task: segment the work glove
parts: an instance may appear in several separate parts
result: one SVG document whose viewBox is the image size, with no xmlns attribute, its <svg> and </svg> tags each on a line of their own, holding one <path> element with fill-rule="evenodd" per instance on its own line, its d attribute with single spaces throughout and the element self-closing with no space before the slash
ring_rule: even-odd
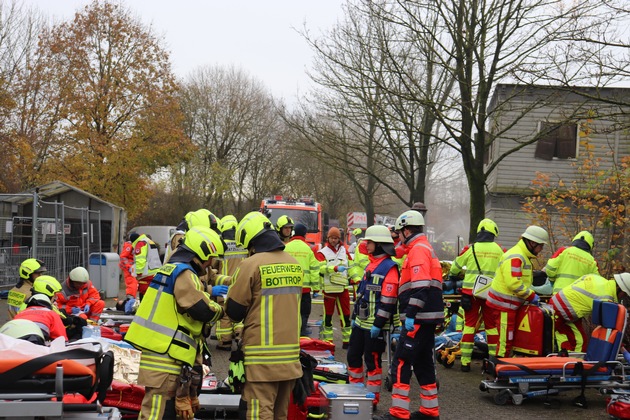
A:
<svg viewBox="0 0 630 420">
<path fill-rule="evenodd" d="M 312 295 L 312 298 L 317 298 L 319 296 L 319 292 L 314 291 Z"/>
<path fill-rule="evenodd" d="M 414 327 L 414 319 L 409 317 L 408 316 L 405 320 L 404 326 L 407 331 L 412 331 Z"/>
<path fill-rule="evenodd" d="M 626 361 L 626 362 L 630 363 L 630 353 L 626 348 L 622 346 L 622 350 L 623 356 Z"/>
<path fill-rule="evenodd" d="M 471 296 L 467 294 L 462 294 L 460 301 L 460 306 L 465 310 L 463 311 L 468 311 L 472 309 L 473 305 L 472 296 Z"/>
<path fill-rule="evenodd" d="M 231 352 L 230 361 L 228 375 L 229 384 L 230 388 L 233 393 L 240 393 L 246 381 L 244 366 L 244 353 L 240 348 Z"/>
<path fill-rule="evenodd" d="M 191 396 L 190 399 L 191 407 L 194 413 L 197 413 L 200 409 L 200 402 L 198 396 L 194 395 L 196 396 Z"/>
<path fill-rule="evenodd" d="M 355 319 L 352 319 L 351 322 L 351 328 L 354 328 L 356 326 L 356 322 Z"/>
<path fill-rule="evenodd" d="M 347 267 L 345 266 L 336 266 L 335 269 L 336 272 L 342 273 L 346 271 L 347 271 Z"/>
<path fill-rule="evenodd" d="M 212 291 L 211 296 L 215 297 L 220 296 L 227 294 L 228 290 L 228 286 L 226 285 L 218 285 L 212 287 Z"/>
<path fill-rule="evenodd" d="M 72 309 L 71 314 L 77 316 L 80 314 L 81 310 L 79 307 L 75 307 L 73 308 Z"/>
<path fill-rule="evenodd" d="M 532 300 L 531 299 L 530 304 L 538 306 L 540 303 L 540 299 L 538 295 L 536 294 L 534 294 L 534 296 Z"/>
<path fill-rule="evenodd" d="M 134 313 L 134 306 L 136 302 L 136 299 L 132 298 L 130 298 L 126 301 L 124 309 L 125 314 L 129 315 Z"/>
<path fill-rule="evenodd" d="M 90 305 L 88 304 L 86 304 L 83 309 L 84 314 L 85 313 L 88 313 L 90 309 Z"/>
<path fill-rule="evenodd" d="M 379 335 L 381 330 L 380 328 L 373 325 L 370 330 L 370 337 L 373 338 L 377 338 Z"/>
<path fill-rule="evenodd" d="M 177 416 L 182 419 L 194 419 L 194 414 L 191 403 L 191 400 L 189 396 L 183 396 L 181 397 L 176 397 L 175 404 L 175 408 Z"/>
</svg>

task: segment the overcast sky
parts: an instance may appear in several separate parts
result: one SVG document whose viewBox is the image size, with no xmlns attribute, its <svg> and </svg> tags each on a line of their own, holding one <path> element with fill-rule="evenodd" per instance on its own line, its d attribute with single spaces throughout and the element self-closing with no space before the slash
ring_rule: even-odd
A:
<svg viewBox="0 0 630 420">
<path fill-rule="evenodd" d="M 170 51 L 174 72 L 181 77 L 186 77 L 193 69 L 206 65 L 234 66 L 239 67 L 266 85 L 274 96 L 283 97 L 290 103 L 298 93 L 305 93 L 309 82 L 304 70 L 311 65 L 312 53 L 304 40 L 296 31 L 305 25 L 314 35 L 331 28 L 341 16 L 341 0 L 178 0 L 126 0 L 122 2 L 145 23 L 152 25 L 156 33 L 163 36 Z M 26 5 L 35 6 L 48 16 L 57 20 L 71 19 L 76 10 L 90 3 L 86 0 L 21 0 Z"/>
</svg>

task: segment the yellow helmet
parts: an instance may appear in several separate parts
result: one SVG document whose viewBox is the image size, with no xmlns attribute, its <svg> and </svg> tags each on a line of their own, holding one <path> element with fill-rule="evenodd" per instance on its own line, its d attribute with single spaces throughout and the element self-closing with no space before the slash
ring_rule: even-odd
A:
<svg viewBox="0 0 630 420">
<path fill-rule="evenodd" d="M 195 227 L 199 227 L 201 226 L 210 228 L 216 232 L 220 232 L 219 227 L 219 222 L 217 217 L 213 213 L 206 209 L 202 209 L 204 208 L 198 210 L 189 212 L 185 215 L 186 229 L 189 230 Z"/>
<path fill-rule="evenodd" d="M 20 278 L 27 280 L 30 278 L 31 274 L 36 273 L 40 273 L 47 272 L 45 265 L 44 267 L 44 262 L 38 259 L 32 258 L 24 260 L 20 266 L 19 272 Z"/>
<path fill-rule="evenodd" d="M 417 211 L 413 210 L 408 210 L 401 214 L 397 219 L 395 225 L 396 230 L 400 230 L 406 226 L 424 226 L 425 223 L 422 214 Z"/>
<path fill-rule="evenodd" d="M 281 215 L 278 219 L 276 223 L 276 228 L 279 232 L 283 227 L 293 227 L 295 224 L 293 220 L 289 216 L 285 215 Z"/>
<path fill-rule="evenodd" d="M 56 293 L 61 291 L 62 287 L 58 280 L 51 276 L 47 275 L 42 275 L 35 279 L 33 283 L 33 293 L 40 293 L 44 294 L 50 298 L 52 298 Z"/>
<path fill-rule="evenodd" d="M 355 237 L 360 237 L 362 235 L 363 231 L 361 228 L 357 228 L 353 230 L 352 233 Z"/>
<path fill-rule="evenodd" d="M 221 232 L 224 232 L 232 229 L 236 229 L 238 222 L 237 218 L 233 215 L 230 214 L 223 217 L 220 224 L 221 226 Z"/>
<path fill-rule="evenodd" d="M 494 221 L 490 219 L 486 218 L 486 219 L 481 220 L 479 224 L 477 229 L 477 233 L 481 232 L 482 230 L 485 231 L 489 232 L 498 237 L 499 233 L 499 231 L 498 227 Z"/>
<path fill-rule="evenodd" d="M 208 227 L 201 226 L 199 227 L 195 227 L 187 231 L 185 234 L 182 247 L 192 252 L 202 261 L 206 261 L 213 257 L 217 257 L 223 255 L 225 251 L 225 245 L 218 233 Z"/>
<path fill-rule="evenodd" d="M 268 218 L 260 212 L 254 211 L 244 216 L 237 226 L 235 239 L 237 246 L 244 248 L 248 248 L 252 240 L 265 231 L 273 230 L 272 224 Z"/>
<path fill-rule="evenodd" d="M 573 239 L 573 241 L 580 240 L 580 239 L 585 241 L 589 246 L 592 249 L 594 245 L 594 240 L 593 236 L 590 232 L 586 231 L 580 231 Z"/>
</svg>

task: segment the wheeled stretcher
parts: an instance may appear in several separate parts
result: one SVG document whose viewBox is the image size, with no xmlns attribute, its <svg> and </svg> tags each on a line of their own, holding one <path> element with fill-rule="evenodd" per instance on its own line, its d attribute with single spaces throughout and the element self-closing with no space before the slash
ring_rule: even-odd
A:
<svg viewBox="0 0 630 420">
<path fill-rule="evenodd" d="M 518 406 L 526 399 L 539 396 L 548 396 L 557 394 L 564 389 L 582 389 L 582 394 L 573 401 L 575 405 L 585 407 L 584 388 L 604 389 L 609 388 L 630 388 L 630 378 L 626 374 L 627 367 L 618 358 L 620 348 L 627 321 L 627 309 L 622 305 L 610 302 L 594 301 L 592 319 L 596 327 L 591 335 L 586 354 L 571 354 L 566 357 L 555 355 L 544 357 L 493 358 L 484 360 L 484 372 L 495 378 L 481 381 L 480 391 L 499 391 L 494 397 L 495 404 L 502 405 L 510 401 Z"/>
<path fill-rule="evenodd" d="M 0 359 L 0 418 L 90 418 L 90 414 L 98 414 L 106 418 L 115 418 L 117 410 L 103 409 L 102 404 L 106 392 L 112 381 L 114 360 L 111 352 L 102 350 L 98 345 L 96 350 L 83 347 L 70 346 L 63 350 L 45 354 L 23 355 L 3 349 Z M 85 404 L 68 403 L 69 400 L 78 401 Z M 103 415 L 104 411 L 115 415 L 107 417 Z M 17 343 L 23 345 L 32 343 Z"/>
</svg>

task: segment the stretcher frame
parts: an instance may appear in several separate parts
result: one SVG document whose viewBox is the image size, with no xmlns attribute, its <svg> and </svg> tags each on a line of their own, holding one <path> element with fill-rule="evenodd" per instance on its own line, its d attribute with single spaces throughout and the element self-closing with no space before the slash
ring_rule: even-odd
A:
<svg viewBox="0 0 630 420">
<path fill-rule="evenodd" d="M 617 324 L 623 316 L 623 328 L 611 328 L 604 325 L 603 321 L 598 323 L 598 328 L 616 331 L 615 340 L 611 347 L 611 360 L 588 360 L 587 355 L 592 352 L 597 354 L 597 350 L 590 347 L 599 345 L 592 336 L 586 353 L 571 353 L 568 358 L 552 354 L 546 357 L 492 358 L 484 360 L 484 372 L 496 376 L 492 379 L 482 380 L 479 387 L 482 392 L 499 391 L 494 396 L 494 402 L 498 405 L 503 405 L 510 401 L 515 405 L 521 405 L 524 400 L 542 396 L 547 398 L 552 395 L 558 395 L 561 391 L 590 388 L 596 388 L 603 394 L 607 393 L 609 389 L 625 390 L 630 388 L 630 377 L 626 372 L 627 366 L 619 360 L 619 351 L 621 343 L 627 324 L 627 309 L 621 305 L 610 302 L 594 301 L 594 313 L 599 312 L 598 319 L 603 319 L 602 311 L 611 309 L 614 304 L 619 312 L 616 314 Z M 497 373 L 496 369 L 498 365 L 512 366 L 517 368 L 503 373 Z M 581 400 L 575 400 L 576 405 L 585 406 L 584 399 L 582 391 Z M 573 372 L 582 363 L 582 372 Z"/>
<path fill-rule="evenodd" d="M 0 390 L 0 418 L 7 419 L 44 418 L 48 419 L 57 418 L 89 418 L 93 415 L 102 418 L 120 418 L 120 413 L 117 409 L 110 407 L 103 407 L 101 403 L 105 395 L 104 389 L 109 386 L 110 377 L 104 378 L 104 386 L 98 386 L 101 372 L 99 366 L 105 353 L 99 343 L 92 344 L 99 344 L 98 350 L 89 350 L 73 346 L 68 346 L 68 350 L 62 352 L 33 357 L 29 360 L 20 360 L 21 364 L 2 373 L 5 377 L 15 370 L 17 375 L 15 385 L 15 392 L 6 390 L 12 383 L 3 383 L 3 390 Z M 94 404 L 69 404 L 62 401 L 68 384 L 73 392 L 85 393 L 89 388 L 90 393 L 98 395 Z M 72 357 L 80 359 L 93 359 L 96 367 L 94 372 L 86 373 L 90 367 L 75 375 L 68 375 L 63 371 L 67 364 L 71 368 L 78 365 Z M 113 370 L 113 356 L 109 353 L 110 358 L 104 367 L 108 374 Z M 21 370 L 22 365 L 30 367 Z M 54 374 L 49 373 L 54 368 Z M 79 391 L 78 387 L 84 391 Z"/>
</svg>

